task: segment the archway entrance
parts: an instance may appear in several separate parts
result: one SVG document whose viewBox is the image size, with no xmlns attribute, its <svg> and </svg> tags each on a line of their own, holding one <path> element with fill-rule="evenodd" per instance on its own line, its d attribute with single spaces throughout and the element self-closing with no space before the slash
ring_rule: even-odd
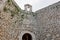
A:
<svg viewBox="0 0 60 40">
<path fill-rule="evenodd" d="M 32 40 L 32 36 L 28 33 L 26 33 L 22 36 L 22 40 Z"/>
</svg>

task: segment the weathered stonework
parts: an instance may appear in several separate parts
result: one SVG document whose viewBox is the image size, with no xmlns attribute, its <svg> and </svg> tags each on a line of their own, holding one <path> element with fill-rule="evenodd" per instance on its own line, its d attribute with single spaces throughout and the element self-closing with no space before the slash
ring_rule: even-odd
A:
<svg viewBox="0 0 60 40">
<path fill-rule="evenodd" d="M 38 23 L 37 24 L 39 25 L 40 29 L 40 40 L 60 40 L 60 2 L 56 3 L 47 7 L 37 11 L 36 14 L 37 12 L 37 17 Z"/>
<path fill-rule="evenodd" d="M 31 35 L 32 36 L 32 40 L 60 40 L 60 2 L 58 2 L 45 8 L 44 8 L 33 13 L 34 12 L 30 12 L 28 13 L 18 7 L 18 6 L 15 2 L 14 0 L 4 0 L 0 1 L 0 6 L 1 4 L 0 9 L 0 40 L 24 40 L 22 38 L 25 33 L 27 33 Z"/>
</svg>

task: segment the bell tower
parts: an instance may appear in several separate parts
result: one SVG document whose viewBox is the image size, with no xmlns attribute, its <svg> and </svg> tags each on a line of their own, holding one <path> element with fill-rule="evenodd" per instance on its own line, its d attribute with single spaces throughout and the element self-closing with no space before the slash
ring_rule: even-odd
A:
<svg viewBox="0 0 60 40">
<path fill-rule="evenodd" d="M 24 5 L 25 9 L 25 12 L 29 13 L 32 12 L 32 6 L 30 4 L 26 4 Z"/>
</svg>

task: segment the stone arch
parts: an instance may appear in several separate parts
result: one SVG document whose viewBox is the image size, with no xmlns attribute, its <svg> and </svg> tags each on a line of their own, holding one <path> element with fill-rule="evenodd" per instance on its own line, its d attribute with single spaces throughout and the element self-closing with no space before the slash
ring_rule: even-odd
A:
<svg viewBox="0 0 60 40">
<path fill-rule="evenodd" d="M 23 35 L 27 33 L 30 35 L 31 35 L 32 39 L 32 40 L 36 40 L 35 36 L 36 35 L 31 32 L 27 31 L 22 31 L 20 35 L 19 36 L 19 40 L 22 40 Z"/>
<path fill-rule="evenodd" d="M 22 36 L 22 40 L 32 40 L 32 36 L 28 33 L 26 33 Z"/>
</svg>

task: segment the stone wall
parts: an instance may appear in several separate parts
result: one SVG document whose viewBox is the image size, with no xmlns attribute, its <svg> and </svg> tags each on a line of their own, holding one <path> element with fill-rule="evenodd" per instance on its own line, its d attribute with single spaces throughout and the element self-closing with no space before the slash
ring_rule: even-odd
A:
<svg viewBox="0 0 60 40">
<path fill-rule="evenodd" d="M 36 13 L 30 12 L 32 13 L 27 13 L 23 10 L 21 10 L 18 6 L 14 1 L 15 0 L 11 1 L 13 0 L 2 0 L 0 6 L 1 4 L 0 9 L 0 40 L 22 40 L 22 38 L 21 37 L 26 33 L 32 34 L 31 35 L 33 39 L 34 40 L 60 40 L 60 2 L 54 4 L 42 9 L 35 12 Z M 2 7 L 2 8 L 1 9 L 1 7 Z"/>
<path fill-rule="evenodd" d="M 38 23 L 37 23 L 40 28 L 40 40 L 60 40 L 60 2 L 58 2 L 54 4 L 40 10 L 36 11 L 37 15 L 37 19 Z"/>
<path fill-rule="evenodd" d="M 14 2 L 13 4 L 12 0 L 2 0 L 1 4 L 0 4 L 1 6 L 2 4 L 2 9 L 0 5 L 0 39 L 1 40 L 18 40 L 18 31 L 19 29 L 18 28 L 22 25 L 18 24 L 21 22 L 19 22 L 21 18 L 20 19 L 20 15 L 21 11 L 20 13 L 21 8 L 20 11 L 15 4 L 14 6 Z M 5 2 L 4 3 L 4 1 L 5 1 Z M 3 6 L 3 4 L 4 4 L 4 5 Z M 20 25 L 20 26 L 19 27 L 19 25 Z M 18 29 L 18 30 L 17 31 L 17 29 Z"/>
<path fill-rule="evenodd" d="M 26 12 L 20 9 L 16 4 L 14 1 L 11 0 L 5 0 L 5 1 L 4 0 L 1 2 L 2 4 L 0 4 L 0 5 L 2 5 L 2 9 L 1 6 L 0 6 L 0 40 L 22 40 L 22 38 L 21 38 L 25 33 L 28 33 L 31 34 L 32 37 L 33 37 L 33 40 L 37 40 L 39 36 L 38 35 L 39 34 L 38 27 L 37 28 L 36 19 L 35 19 L 36 18 L 36 14 L 34 14 L 33 12 L 28 14 L 28 13 L 25 13 Z M 5 4 L 3 5 L 3 4 Z M 4 1 L 4 2 L 3 1 Z M 37 38 L 37 39 L 36 38 Z"/>
</svg>

